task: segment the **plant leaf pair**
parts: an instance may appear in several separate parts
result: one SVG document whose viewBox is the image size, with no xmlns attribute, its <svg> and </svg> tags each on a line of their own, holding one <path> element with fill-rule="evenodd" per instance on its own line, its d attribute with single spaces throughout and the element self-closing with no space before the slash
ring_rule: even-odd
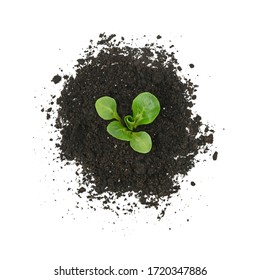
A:
<svg viewBox="0 0 260 280">
<path fill-rule="evenodd" d="M 132 107 L 133 116 L 129 115 L 124 117 L 124 124 L 117 112 L 117 106 L 116 101 L 112 98 L 108 96 L 104 96 L 98 99 L 95 104 L 96 110 L 98 114 L 102 119 L 107 120 L 114 120 L 107 126 L 107 130 L 109 134 L 118 139 L 125 141 L 129 141 L 132 149 L 140 153 L 147 153 L 151 150 L 152 146 L 152 141 L 150 135 L 146 132 L 142 131 L 134 132 L 134 129 L 140 125 L 149 124 L 153 122 L 158 115 L 160 111 L 160 104 L 157 98 L 152 94 L 148 92 L 141 93 L 133 100 Z"/>
<path fill-rule="evenodd" d="M 143 131 L 138 132 L 134 132 L 130 130 L 126 127 L 120 122 L 116 120 L 114 121 L 113 121 L 107 126 L 107 130 L 110 135 L 120 140 L 127 141 L 129 141 L 132 148 L 134 150 L 140 153 L 147 153 L 151 150 L 152 146 L 152 142 L 151 138 L 149 134 Z"/>
</svg>

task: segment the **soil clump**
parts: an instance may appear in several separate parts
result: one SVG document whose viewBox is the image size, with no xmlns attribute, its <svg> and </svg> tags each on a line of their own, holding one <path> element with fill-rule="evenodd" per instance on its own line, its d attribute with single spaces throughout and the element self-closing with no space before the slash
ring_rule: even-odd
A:
<svg viewBox="0 0 260 280">
<path fill-rule="evenodd" d="M 84 193 L 89 200 L 98 199 L 102 200 L 105 208 L 110 208 L 116 199 L 123 196 L 127 199 L 133 196 L 148 207 L 159 206 L 161 201 L 168 201 L 169 197 L 180 190 L 180 180 L 195 166 L 197 153 L 206 153 L 213 142 L 213 130 L 203 123 L 201 116 L 191 111 L 196 99 L 197 86 L 189 79 L 182 77 L 182 68 L 175 57 L 172 44 L 168 49 L 157 41 L 162 37 L 158 35 L 154 43 L 147 43 L 142 47 L 126 42 L 124 38 L 116 39 L 115 35 L 100 34 L 99 40 L 95 43 L 91 41 L 82 58 L 78 59 L 78 63 L 75 67 L 75 75 L 64 75 L 61 79 L 64 83 L 60 96 L 54 100 L 58 103 L 58 112 L 55 125 L 61 135 L 56 145 L 60 152 L 60 159 L 68 162 L 72 161 L 81 167 L 82 183 L 77 192 L 81 197 Z M 107 133 L 106 128 L 109 122 L 102 120 L 97 114 L 95 107 L 96 100 L 102 96 L 106 95 L 114 98 L 117 102 L 119 115 L 123 117 L 130 114 L 132 101 L 138 94 L 146 91 L 150 92 L 157 97 L 161 105 L 161 112 L 155 121 L 150 125 L 146 125 L 145 129 L 151 136 L 153 143 L 152 151 L 147 154 L 140 154 L 132 150 L 127 142 L 121 141 L 114 138 Z M 54 84 L 60 82 L 60 76 L 56 75 L 53 79 Z M 136 204 L 134 204 L 127 210 L 132 211 Z M 217 159 L 216 152 L 212 158 Z M 191 63 L 190 68 L 195 67 Z M 49 112 L 47 118 L 50 118 Z"/>
</svg>

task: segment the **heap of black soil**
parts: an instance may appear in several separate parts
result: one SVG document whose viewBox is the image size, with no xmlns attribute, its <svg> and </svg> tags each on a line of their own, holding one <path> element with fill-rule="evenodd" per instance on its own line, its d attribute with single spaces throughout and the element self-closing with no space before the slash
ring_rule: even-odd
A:
<svg viewBox="0 0 260 280">
<path fill-rule="evenodd" d="M 77 190 L 81 195 L 85 194 L 90 201 L 96 198 L 103 200 L 104 208 L 110 208 L 109 204 L 115 204 L 118 197 L 124 196 L 127 200 L 130 196 L 137 197 L 141 203 L 149 207 L 153 206 L 157 207 L 162 200 L 166 200 L 180 189 L 180 181 L 196 163 L 195 157 L 199 153 L 205 153 L 213 142 L 213 131 L 203 124 L 200 116 L 191 112 L 195 101 L 197 87 L 188 79 L 183 78 L 181 74 L 181 68 L 176 59 L 171 45 L 168 49 L 158 43 L 161 36 L 157 36 L 154 43 L 145 44 L 141 47 L 125 42 L 124 38 L 116 39 L 115 35 L 100 34 L 99 41 L 95 42 L 91 41 L 82 58 L 78 59 L 78 63 L 75 67 L 76 73 L 72 76 L 65 75 L 62 80 L 64 84 L 60 96 L 57 100 L 58 110 L 56 125 L 60 133 L 60 140 L 57 146 L 60 151 L 60 160 L 72 161 L 81 166 L 83 174 L 82 186 Z M 106 95 L 114 98 L 118 105 L 118 112 L 121 117 L 131 114 L 132 99 L 140 93 L 146 91 L 151 92 L 159 99 L 161 106 L 161 112 L 153 123 L 145 126 L 145 130 L 151 135 L 153 146 L 151 152 L 147 154 L 139 154 L 131 149 L 128 142 L 118 140 L 109 135 L 106 130 L 108 123 L 99 117 L 95 109 L 95 102 L 100 97 Z M 53 82 L 58 83 L 61 78 L 54 76 Z M 189 67 L 194 68 L 193 63 Z"/>
</svg>

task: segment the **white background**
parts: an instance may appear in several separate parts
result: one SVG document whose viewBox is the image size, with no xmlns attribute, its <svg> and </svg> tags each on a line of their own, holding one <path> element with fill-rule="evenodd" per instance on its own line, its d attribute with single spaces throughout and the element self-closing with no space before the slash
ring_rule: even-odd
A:
<svg viewBox="0 0 260 280">
<path fill-rule="evenodd" d="M 1 220 L 0 279 L 84 279 L 76 276 L 70 278 L 53 276 L 53 270 L 60 265 L 68 268 L 72 266 L 87 267 L 106 267 L 110 265 L 117 267 L 145 269 L 141 276 L 110 277 L 110 279 L 158 279 L 191 279 L 187 277 L 146 276 L 146 270 L 150 266 L 206 266 L 209 275 L 192 279 L 259 279 L 259 186 L 259 69 L 260 65 L 259 52 L 259 23 L 258 1 L 76 1 L 9 1 L 1 2 L 0 16 L 1 42 L 0 46 L 1 88 L 1 181 L 0 210 Z M 175 205 L 161 222 L 157 222 L 155 213 L 146 211 L 118 219 L 100 210 L 95 213 L 75 210 L 75 197 L 66 193 L 66 186 L 62 186 L 63 176 L 73 176 L 67 171 L 56 171 L 57 183 L 51 185 L 53 165 L 47 165 L 50 161 L 42 150 L 42 146 L 48 146 L 48 128 L 42 129 L 44 118 L 36 104 L 50 94 L 44 87 L 52 88 L 50 80 L 61 68 L 72 67 L 82 50 L 92 38 L 104 31 L 125 36 L 161 35 L 172 40 L 178 50 L 179 60 L 184 67 L 193 62 L 196 67 L 190 72 L 199 74 L 195 81 L 200 85 L 196 109 L 205 119 L 216 126 L 215 144 L 219 153 L 219 160 L 198 165 L 188 178 L 197 182 L 195 190 L 187 190 L 188 182 L 180 197 L 175 199 Z M 105 279 L 105 277 L 95 276 L 88 279 Z"/>
</svg>

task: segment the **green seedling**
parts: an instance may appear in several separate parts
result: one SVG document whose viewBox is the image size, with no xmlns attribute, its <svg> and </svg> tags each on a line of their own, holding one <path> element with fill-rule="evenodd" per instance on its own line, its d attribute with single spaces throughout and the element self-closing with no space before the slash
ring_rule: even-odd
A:
<svg viewBox="0 0 260 280">
<path fill-rule="evenodd" d="M 152 146 L 152 141 L 150 136 L 147 132 L 141 131 L 134 131 L 138 126 L 142 125 L 146 125 L 151 123 L 155 120 L 158 115 L 160 111 L 160 104 L 157 98 L 152 94 L 148 92 L 143 92 L 138 95 L 132 102 L 132 115 L 128 115 L 122 120 L 117 112 L 117 106 L 116 101 L 112 98 L 108 96 L 104 96 L 98 99 L 95 104 L 96 110 L 98 114 L 102 119 L 107 120 L 113 120 L 107 127 L 107 132 L 112 136 L 120 140 L 129 141 L 131 148 L 137 152 L 142 153 L 147 153 L 151 150 Z"/>
</svg>

